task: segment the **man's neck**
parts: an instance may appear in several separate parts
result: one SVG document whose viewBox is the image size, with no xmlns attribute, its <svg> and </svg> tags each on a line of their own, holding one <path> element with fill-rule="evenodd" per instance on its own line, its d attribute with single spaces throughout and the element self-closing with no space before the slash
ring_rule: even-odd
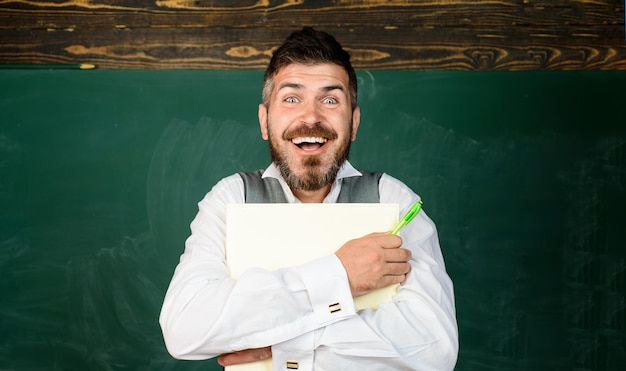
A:
<svg viewBox="0 0 626 371">
<path fill-rule="evenodd" d="M 296 190 L 292 189 L 292 192 L 296 198 L 297 198 L 303 203 L 322 203 L 327 195 L 329 194 L 331 188 L 330 184 L 320 189 L 312 191 Z"/>
</svg>

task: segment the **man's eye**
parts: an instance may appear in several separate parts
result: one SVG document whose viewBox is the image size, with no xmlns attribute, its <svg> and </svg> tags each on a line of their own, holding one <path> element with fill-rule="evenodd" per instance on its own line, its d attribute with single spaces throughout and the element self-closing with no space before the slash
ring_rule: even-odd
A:
<svg viewBox="0 0 626 371">
<path fill-rule="evenodd" d="M 337 100 L 336 99 L 331 97 L 326 97 L 328 98 L 324 98 L 323 102 L 325 103 L 332 104 L 336 104 L 337 102 Z"/>
<path fill-rule="evenodd" d="M 285 100 L 285 102 L 290 103 L 297 103 L 298 101 L 299 100 L 295 97 L 287 97 Z"/>
</svg>

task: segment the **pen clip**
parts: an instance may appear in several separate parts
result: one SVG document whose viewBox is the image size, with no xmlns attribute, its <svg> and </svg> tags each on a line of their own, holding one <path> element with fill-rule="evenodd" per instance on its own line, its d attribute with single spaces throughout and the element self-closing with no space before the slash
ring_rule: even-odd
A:
<svg viewBox="0 0 626 371">
<path fill-rule="evenodd" d="M 422 200 L 418 200 L 407 213 L 403 219 L 405 219 L 407 223 L 411 221 L 419 212 L 420 211 L 423 204 Z"/>
<path fill-rule="evenodd" d="M 403 217 L 393 229 L 390 234 L 397 234 L 400 230 L 403 227 L 407 224 L 418 214 L 421 209 L 423 203 L 420 199 L 418 201 L 414 203 L 412 207 L 410 209 Z"/>
</svg>

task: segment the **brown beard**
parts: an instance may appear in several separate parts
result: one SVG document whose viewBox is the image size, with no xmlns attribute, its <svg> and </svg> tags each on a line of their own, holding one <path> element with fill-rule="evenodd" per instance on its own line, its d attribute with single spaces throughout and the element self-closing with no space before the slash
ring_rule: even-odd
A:
<svg viewBox="0 0 626 371">
<path fill-rule="evenodd" d="M 323 169 L 324 165 L 320 156 L 309 156 L 302 165 L 305 169 L 305 175 L 301 177 L 297 176 L 290 168 L 285 154 L 281 153 L 279 149 L 274 145 L 271 133 L 269 131 L 269 145 L 271 158 L 277 167 L 290 188 L 295 190 L 312 191 L 318 190 L 334 182 L 338 172 L 344 163 L 348 160 L 351 141 L 349 135 L 334 155 L 327 169 Z M 282 139 L 288 141 L 295 137 L 300 136 L 325 137 L 331 139 L 336 139 L 337 135 L 334 131 L 324 128 L 319 125 L 311 127 L 302 127 L 285 133 Z M 350 123 L 350 132 L 352 132 L 352 123 Z"/>
</svg>

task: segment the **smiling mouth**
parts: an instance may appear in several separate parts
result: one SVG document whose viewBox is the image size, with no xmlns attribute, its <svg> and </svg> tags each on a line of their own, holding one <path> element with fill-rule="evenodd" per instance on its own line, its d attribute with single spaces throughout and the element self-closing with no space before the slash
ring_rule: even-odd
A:
<svg viewBox="0 0 626 371">
<path fill-rule="evenodd" d="M 324 137 L 297 137 L 290 140 L 293 144 L 306 151 L 313 151 L 318 149 L 322 147 L 329 139 Z"/>
</svg>

